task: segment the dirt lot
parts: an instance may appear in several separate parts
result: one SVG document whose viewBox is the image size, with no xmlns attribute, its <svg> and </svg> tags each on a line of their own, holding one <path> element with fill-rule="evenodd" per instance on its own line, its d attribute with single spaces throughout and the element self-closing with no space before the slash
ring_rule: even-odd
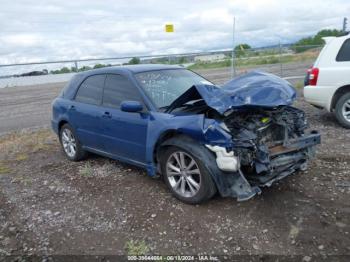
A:
<svg viewBox="0 0 350 262">
<path fill-rule="evenodd" d="M 323 255 L 350 255 L 350 132 L 338 126 L 331 114 L 313 108 L 299 98 L 295 106 L 306 110 L 312 128 L 321 131 L 323 143 L 318 149 L 317 157 L 310 165 L 308 171 L 296 174 L 269 188 L 264 189 L 262 194 L 246 202 L 237 203 L 235 199 L 217 197 L 205 204 L 194 206 L 183 204 L 172 197 L 161 180 L 148 177 L 144 171 L 112 160 L 92 155 L 87 161 L 76 163 L 67 161 L 60 149 L 57 138 L 47 129 L 17 132 L 0 137 L 0 254 L 17 255 L 23 254 L 50 255 L 59 254 L 92 255 L 105 255 L 143 253 L 150 254 L 186 254 L 245 255 L 250 254 L 301 255 L 304 261 L 310 261 L 309 257 Z M 335 257 L 337 261 L 346 257 Z"/>
</svg>

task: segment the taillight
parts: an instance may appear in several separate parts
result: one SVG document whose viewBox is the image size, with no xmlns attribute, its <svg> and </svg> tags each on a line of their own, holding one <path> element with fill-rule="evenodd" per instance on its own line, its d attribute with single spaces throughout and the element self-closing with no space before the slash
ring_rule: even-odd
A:
<svg viewBox="0 0 350 262">
<path fill-rule="evenodd" d="M 309 85 L 315 86 L 316 84 L 317 86 L 317 81 L 319 73 L 319 69 L 317 68 L 312 68 L 308 70 L 309 74 Z"/>
</svg>

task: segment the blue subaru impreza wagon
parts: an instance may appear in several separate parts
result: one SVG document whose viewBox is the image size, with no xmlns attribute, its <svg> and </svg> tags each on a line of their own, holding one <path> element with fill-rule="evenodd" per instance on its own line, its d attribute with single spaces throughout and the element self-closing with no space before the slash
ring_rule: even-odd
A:
<svg viewBox="0 0 350 262">
<path fill-rule="evenodd" d="M 209 199 L 218 191 L 222 197 L 231 196 L 241 200 L 246 200 L 261 192 L 261 188 L 307 167 L 308 160 L 313 157 L 316 145 L 320 143 L 320 136 L 317 131 L 308 132 L 304 112 L 291 106 L 296 97 L 295 89 L 286 81 L 276 76 L 262 72 L 254 71 L 234 79 L 222 86 L 217 86 L 195 73 L 180 66 L 160 65 L 136 65 L 130 66 L 111 67 L 88 71 L 76 74 L 53 102 L 52 128 L 58 135 L 63 151 L 68 159 L 74 161 L 82 160 L 90 152 L 129 163 L 146 169 L 150 176 L 160 174 L 175 197 L 187 203 L 199 203 Z"/>
</svg>

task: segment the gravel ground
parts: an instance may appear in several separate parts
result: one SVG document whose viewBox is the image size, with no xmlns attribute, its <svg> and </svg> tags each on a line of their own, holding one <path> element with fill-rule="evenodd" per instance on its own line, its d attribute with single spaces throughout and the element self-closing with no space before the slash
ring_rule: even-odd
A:
<svg viewBox="0 0 350 262">
<path fill-rule="evenodd" d="M 323 144 L 318 147 L 317 155 L 306 172 L 300 172 L 264 190 L 261 195 L 240 204 L 234 199 L 217 197 L 202 205 L 186 205 L 173 198 L 161 180 L 148 177 L 143 170 L 101 157 L 91 155 L 86 161 L 75 163 L 67 161 L 60 149 L 57 138 L 47 129 L 11 133 L 0 137 L 0 255 L 116 255 L 141 253 L 166 255 L 173 254 L 210 254 L 230 257 L 232 255 L 300 255 L 299 261 L 317 261 L 321 258 L 336 261 L 348 261 L 346 255 L 350 255 L 350 132 L 338 125 L 331 114 L 316 109 L 305 103 L 301 96 L 294 105 L 306 111 L 312 129 L 320 130 Z"/>
</svg>

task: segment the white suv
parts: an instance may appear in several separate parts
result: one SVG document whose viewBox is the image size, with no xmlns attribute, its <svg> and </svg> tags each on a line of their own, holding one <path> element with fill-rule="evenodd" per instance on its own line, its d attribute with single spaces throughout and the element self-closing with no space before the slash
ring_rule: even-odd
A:
<svg viewBox="0 0 350 262">
<path fill-rule="evenodd" d="M 304 95 L 306 101 L 319 108 L 324 108 L 330 112 L 334 112 L 337 119 L 345 128 L 350 128 L 350 35 L 347 35 L 339 37 L 324 37 L 326 44 L 320 53 L 312 68 L 309 69 L 305 80 Z"/>
</svg>

